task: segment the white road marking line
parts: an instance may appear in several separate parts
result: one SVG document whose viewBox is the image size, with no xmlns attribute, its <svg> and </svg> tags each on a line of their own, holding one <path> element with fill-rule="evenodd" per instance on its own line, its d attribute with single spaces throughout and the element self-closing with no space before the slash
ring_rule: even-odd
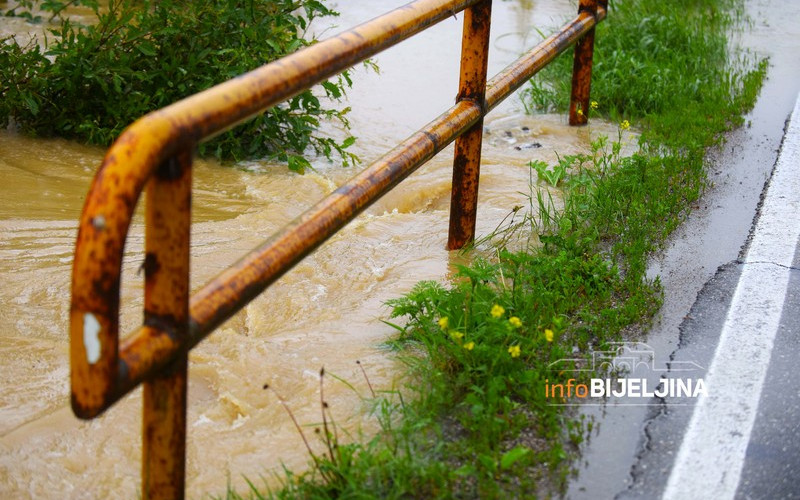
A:
<svg viewBox="0 0 800 500">
<path fill-rule="evenodd" d="M 767 370 L 775 337 L 778 329 L 800 230 L 800 98 L 798 98 L 764 202 L 736 290 L 721 333 L 719 343 L 705 379 L 709 395 L 699 399 L 682 442 L 662 498 L 666 500 L 693 498 L 733 499 L 737 489 Z"/>
</svg>

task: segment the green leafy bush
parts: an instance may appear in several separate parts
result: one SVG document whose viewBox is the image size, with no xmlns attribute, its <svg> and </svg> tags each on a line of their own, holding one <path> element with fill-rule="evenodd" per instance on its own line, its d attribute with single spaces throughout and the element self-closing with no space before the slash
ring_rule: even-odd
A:
<svg viewBox="0 0 800 500">
<path fill-rule="evenodd" d="M 279 58 L 311 43 L 304 36 L 313 19 L 337 14 L 316 0 L 196 0 L 188 1 L 112 0 L 102 7 L 96 0 L 48 1 L 36 5 L 59 23 L 41 47 L 36 39 L 22 47 L 13 36 L 2 41 L 0 53 L 0 126 L 13 123 L 25 133 L 44 136 L 60 136 L 102 145 L 109 145 L 129 123 L 145 114 Z M 336 119 L 347 128 L 346 110 L 328 109 L 312 91 L 307 91 L 200 146 L 201 154 L 213 154 L 222 159 L 269 157 L 289 162 L 290 168 L 301 171 L 310 164 L 301 155 L 309 149 L 329 157 L 337 153 L 346 165 L 357 159 L 345 149 L 355 141 L 351 136 L 341 142 L 315 134 L 322 119 Z M 98 21 L 85 27 L 62 15 L 66 7 L 77 3 L 92 8 Z M 339 99 L 352 83 L 346 72 L 336 80 L 323 83 L 322 88 L 330 98 Z M 25 1 L 8 13 L 41 22 L 41 18 L 31 13 L 33 1 Z"/>
</svg>

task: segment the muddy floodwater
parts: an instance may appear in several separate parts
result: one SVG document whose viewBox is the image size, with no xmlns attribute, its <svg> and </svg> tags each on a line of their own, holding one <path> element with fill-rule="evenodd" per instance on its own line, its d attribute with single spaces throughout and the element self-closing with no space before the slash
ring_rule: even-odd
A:
<svg viewBox="0 0 800 500">
<path fill-rule="evenodd" d="M 408 291 L 420 279 L 446 280 L 453 264 L 465 258 L 446 250 L 452 152 L 450 148 L 409 178 L 203 342 L 190 355 L 187 486 L 190 499 L 224 492 L 227 481 L 242 490 L 246 477 L 258 482 L 284 465 L 300 471 L 309 460 L 296 429 L 273 394 L 261 389 L 267 382 L 283 396 L 301 424 L 311 429 L 320 420 L 318 373 L 321 367 L 351 384 L 357 392 L 332 378 L 327 379 L 326 395 L 339 426 L 354 437 L 377 428 L 361 398 L 369 393 L 355 360 L 360 360 L 376 389 L 402 389 L 397 361 L 380 345 L 392 335 L 385 301 Z M 24 138 L 11 131 L 0 131 L 0 367 L 0 498 L 137 498 L 139 486 L 141 390 L 136 391 L 94 421 L 77 421 L 69 408 L 67 321 L 72 253 L 83 199 L 104 151 L 67 141 Z M 460 15 L 375 58 L 381 74 L 357 68 L 348 102 L 361 167 L 345 168 L 322 159 L 313 160 L 316 170 L 301 176 L 265 162 L 250 162 L 231 167 L 200 159 L 195 162 L 192 236 L 192 289 L 197 288 L 351 176 L 451 105 L 456 94 L 461 24 Z M 519 100 L 513 97 L 487 118 L 481 183 L 478 234 L 488 234 L 516 205 L 526 205 L 532 158 L 555 162 L 556 155 L 587 151 L 590 140 L 600 135 L 616 136 L 616 126 L 595 120 L 586 128 L 569 128 L 563 115 L 524 116 Z M 536 29 L 547 31 L 575 12 L 578 3 L 571 0 L 494 2 L 490 74 L 498 71 L 541 38 Z M 142 277 L 136 274 L 142 262 L 143 229 L 140 216 L 132 227 L 125 253 L 122 299 L 122 332 L 130 332 L 142 320 Z M 323 37 L 402 5 L 404 1 L 339 2 L 341 15 Z M 3 33 L 36 29 L 20 21 L 0 20 Z"/>
</svg>

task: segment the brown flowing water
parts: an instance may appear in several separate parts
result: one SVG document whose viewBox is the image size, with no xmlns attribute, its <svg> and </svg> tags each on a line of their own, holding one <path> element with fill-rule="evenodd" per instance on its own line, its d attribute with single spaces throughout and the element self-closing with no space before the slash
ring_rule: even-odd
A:
<svg viewBox="0 0 800 500">
<path fill-rule="evenodd" d="M 273 393 L 261 389 L 267 382 L 281 394 L 313 440 L 313 425 L 320 421 L 319 372 L 321 367 L 352 385 L 327 377 L 325 392 L 338 425 L 353 438 L 376 431 L 378 425 L 361 398 L 370 392 L 355 361 L 360 360 L 376 390 L 402 389 L 402 367 L 381 344 L 392 336 L 385 301 L 408 291 L 421 279 L 446 280 L 453 264 L 465 258 L 445 250 L 453 151 L 449 148 L 387 195 L 198 346 L 190 355 L 187 461 L 187 485 L 189 498 L 223 493 L 227 482 L 242 490 L 246 476 L 258 483 L 282 466 L 301 471 L 310 459 L 295 428 Z M 104 151 L 66 141 L 25 138 L 11 131 L 0 131 L 0 339 L 0 496 L 6 498 L 136 498 L 140 479 L 141 390 L 136 391 L 95 421 L 77 421 L 69 409 L 68 318 L 72 252 L 84 196 Z M 195 162 L 192 243 L 192 289 L 196 289 L 363 167 L 346 168 L 317 158 L 314 172 L 298 176 L 282 166 L 255 161 L 231 167 L 200 159 Z M 358 68 L 349 100 L 356 150 L 366 166 L 451 105 L 456 94 L 461 25 L 460 15 L 376 57 L 381 74 Z M 515 206 L 526 205 L 532 158 L 554 162 L 557 154 L 584 152 L 598 135 L 617 136 L 616 126 L 595 120 L 586 128 L 569 128 L 563 115 L 525 116 L 514 96 L 486 119 L 478 220 L 478 235 L 489 234 Z M 547 31 L 575 13 L 577 2 L 570 0 L 537 1 L 495 1 L 489 74 L 496 73 L 541 38 L 536 29 Z M 124 260 L 121 332 L 131 331 L 142 318 L 142 279 L 136 272 L 142 262 L 143 229 L 140 217 L 131 228 Z M 404 4 L 402 0 L 339 3 L 342 15 L 322 38 Z M 1 19 L 0 33 L 35 30 L 22 21 Z"/>
</svg>

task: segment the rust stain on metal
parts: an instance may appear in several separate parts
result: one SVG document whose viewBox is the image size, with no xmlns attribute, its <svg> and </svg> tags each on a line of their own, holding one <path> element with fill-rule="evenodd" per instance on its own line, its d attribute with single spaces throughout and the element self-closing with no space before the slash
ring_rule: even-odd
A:
<svg viewBox="0 0 800 500">
<path fill-rule="evenodd" d="M 161 321 L 155 321 L 151 318 L 149 322 L 138 329 L 120 344 L 119 372 L 117 379 L 118 396 L 114 397 L 114 401 L 134 388 L 148 376 L 158 371 L 168 364 L 169 360 L 175 359 L 179 352 L 183 350 L 177 335 Z"/>
<path fill-rule="evenodd" d="M 461 101 L 420 131 L 414 134 L 383 157 L 314 206 L 275 235 L 211 281 L 192 296 L 190 311 L 190 346 L 194 345 L 238 310 L 376 200 L 450 143 L 481 117 L 481 108 L 471 101 Z"/>
<path fill-rule="evenodd" d="M 130 149 L 131 155 L 140 154 L 161 137 L 157 128 L 152 135 L 136 140 L 129 136 L 120 141 L 108 152 L 87 196 L 80 223 L 73 266 L 71 311 L 70 312 L 72 403 L 75 413 L 82 418 L 90 418 L 99 414 L 116 395 L 119 334 L 118 330 L 120 273 L 125 240 L 136 203 L 152 168 L 143 163 L 120 161 L 129 155 L 119 153 L 119 149 Z M 89 363 L 84 341 L 84 318 L 90 313 L 99 326 L 97 330 L 97 340 L 100 346 L 100 354 L 95 363 Z"/>
<path fill-rule="evenodd" d="M 483 117 L 486 111 L 485 98 L 491 16 L 491 0 L 486 0 L 465 10 L 464 15 L 461 60 L 461 72 L 458 99 L 474 102 L 481 110 L 480 119 L 462 136 L 456 140 L 453 168 L 449 230 L 447 246 L 448 250 L 459 249 L 474 239 L 477 209 L 483 123 Z"/>
<path fill-rule="evenodd" d="M 593 54 L 594 48 L 595 28 L 593 27 L 575 43 L 569 117 L 569 124 L 574 126 L 587 124 L 590 110 L 590 94 Z M 597 21 L 599 8 L 605 9 L 607 5 L 607 0 L 580 0 L 579 9 L 579 14 L 588 14 Z"/>
<path fill-rule="evenodd" d="M 191 192 L 191 151 L 185 150 L 161 164 L 150 181 L 147 190 L 145 241 L 145 251 L 151 262 L 145 269 L 145 324 L 161 324 L 179 346 L 186 343 L 188 328 Z M 144 382 L 143 413 L 142 496 L 146 500 L 183 498 L 185 474 L 186 399 L 187 385 L 187 352 L 182 350 L 170 367 Z"/>
<path fill-rule="evenodd" d="M 488 110 L 493 109 L 513 92 L 525 83 L 534 75 L 560 54 L 570 47 L 574 42 L 593 27 L 601 19 L 605 18 L 605 9 L 598 9 L 597 18 L 588 13 L 582 12 L 572 21 L 566 24 L 562 29 L 548 37 L 528 52 L 509 65 L 494 77 L 487 82 L 486 98 Z"/>
<path fill-rule="evenodd" d="M 153 379 L 144 384 L 143 401 L 143 424 L 142 499 L 147 500 L 178 500 L 184 498 L 185 484 L 186 411 L 187 375 L 187 358 L 184 354 L 180 359 Z"/>
</svg>

